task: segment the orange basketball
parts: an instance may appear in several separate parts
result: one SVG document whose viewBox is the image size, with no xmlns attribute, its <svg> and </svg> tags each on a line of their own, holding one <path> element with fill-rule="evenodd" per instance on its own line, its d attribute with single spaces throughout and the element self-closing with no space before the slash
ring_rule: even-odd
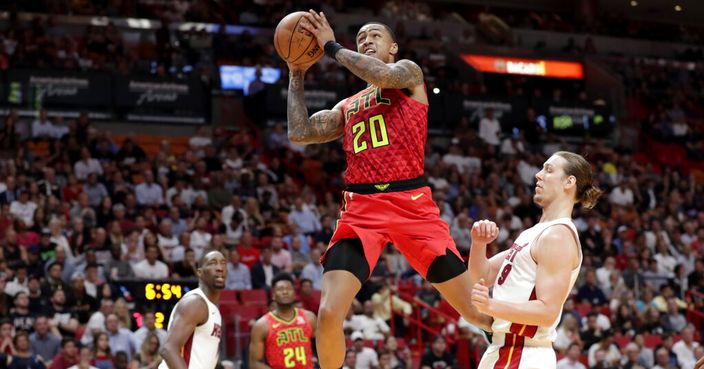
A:
<svg viewBox="0 0 704 369">
<path fill-rule="evenodd" d="M 304 20 L 303 16 L 307 12 L 299 11 L 290 14 L 283 18 L 276 27 L 274 38 L 274 45 L 278 54 L 286 61 L 293 64 L 306 64 L 310 62 L 315 62 L 323 56 L 323 50 L 319 45 L 314 35 L 304 29 L 299 23 Z"/>
</svg>

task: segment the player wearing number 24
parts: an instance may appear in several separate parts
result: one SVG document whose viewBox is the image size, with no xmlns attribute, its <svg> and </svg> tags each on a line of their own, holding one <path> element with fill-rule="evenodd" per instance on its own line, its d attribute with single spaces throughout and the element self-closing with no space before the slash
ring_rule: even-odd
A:
<svg viewBox="0 0 704 369">
<path fill-rule="evenodd" d="M 465 319 L 488 330 L 492 320 L 475 309 L 469 299 L 472 283 L 447 226 L 440 218 L 429 187 L 424 184 L 424 155 L 427 136 L 428 98 L 422 70 L 415 62 L 405 59 L 397 60 L 399 46 L 392 30 L 386 24 L 371 22 L 363 25 L 356 35 L 356 51 L 347 49 L 336 43 L 334 33 L 325 15 L 311 10 L 298 24 L 313 35 L 329 57 L 369 84 L 365 89 L 339 102 L 331 110 L 323 110 L 309 116 L 304 99 L 304 74 L 311 64 L 289 64 L 290 76 L 287 106 L 289 140 L 300 145 L 329 142 L 342 138 L 347 164 L 344 176 L 346 189 L 342 194 L 343 206 L 337 228 L 322 259 L 325 268 L 316 340 L 319 362 L 321 369 L 338 369 L 343 365 L 345 346 L 342 324 L 353 298 L 368 278 L 386 244 L 392 242 L 420 274 L 433 284 Z"/>
<path fill-rule="evenodd" d="M 292 275 L 286 273 L 278 273 L 272 280 L 272 298 L 275 303 L 275 309 L 261 317 L 254 325 L 251 333 L 249 363 L 249 369 L 313 369 L 312 341 L 316 326 L 316 317 L 314 313 L 300 308 L 296 308 L 295 304 L 297 299 Z"/>
</svg>

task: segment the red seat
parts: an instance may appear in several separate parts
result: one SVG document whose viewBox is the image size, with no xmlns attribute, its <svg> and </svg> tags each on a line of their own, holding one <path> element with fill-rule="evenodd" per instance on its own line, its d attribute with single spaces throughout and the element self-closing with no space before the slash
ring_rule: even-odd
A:
<svg viewBox="0 0 704 369">
<path fill-rule="evenodd" d="M 644 343 L 645 347 L 649 348 L 653 348 L 660 344 L 662 341 L 662 337 L 659 335 L 644 335 Z"/>
<path fill-rule="evenodd" d="M 614 342 L 620 347 L 618 348 L 624 349 L 626 345 L 632 341 L 632 338 L 629 336 L 614 336 Z"/>
<path fill-rule="evenodd" d="M 239 304 L 237 291 L 235 290 L 222 290 L 221 292 L 220 299 L 221 303 L 234 302 L 238 304 Z"/>
<path fill-rule="evenodd" d="M 260 306 L 264 307 L 268 306 L 268 295 L 266 290 L 262 289 L 256 290 L 243 290 L 239 291 L 240 300 L 242 305 L 246 305 Z"/>
<path fill-rule="evenodd" d="M 575 306 L 575 309 L 580 316 L 581 317 L 586 317 L 587 314 L 592 311 L 592 305 L 589 303 L 580 303 Z"/>
</svg>

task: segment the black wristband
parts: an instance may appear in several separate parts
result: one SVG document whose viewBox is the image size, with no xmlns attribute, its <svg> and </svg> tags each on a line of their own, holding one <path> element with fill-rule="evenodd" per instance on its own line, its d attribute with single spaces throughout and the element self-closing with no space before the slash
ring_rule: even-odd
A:
<svg viewBox="0 0 704 369">
<path fill-rule="evenodd" d="M 343 49 L 343 46 L 338 43 L 334 41 L 328 41 L 324 46 L 324 51 L 327 56 L 333 59 L 335 59 L 336 55 L 339 50 Z"/>
</svg>

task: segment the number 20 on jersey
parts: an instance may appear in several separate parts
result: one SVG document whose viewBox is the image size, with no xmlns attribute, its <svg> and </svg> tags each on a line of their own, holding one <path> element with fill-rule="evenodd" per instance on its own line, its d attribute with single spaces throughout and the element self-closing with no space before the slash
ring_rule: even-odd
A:
<svg viewBox="0 0 704 369">
<path fill-rule="evenodd" d="M 353 141 L 353 149 L 355 154 L 359 153 L 366 150 L 371 146 L 372 149 L 389 145 L 389 142 L 387 130 L 383 115 L 379 114 L 371 117 L 368 121 L 362 121 L 352 125 L 352 132 L 354 136 Z M 362 139 L 362 135 L 369 130 L 369 140 Z"/>
</svg>

